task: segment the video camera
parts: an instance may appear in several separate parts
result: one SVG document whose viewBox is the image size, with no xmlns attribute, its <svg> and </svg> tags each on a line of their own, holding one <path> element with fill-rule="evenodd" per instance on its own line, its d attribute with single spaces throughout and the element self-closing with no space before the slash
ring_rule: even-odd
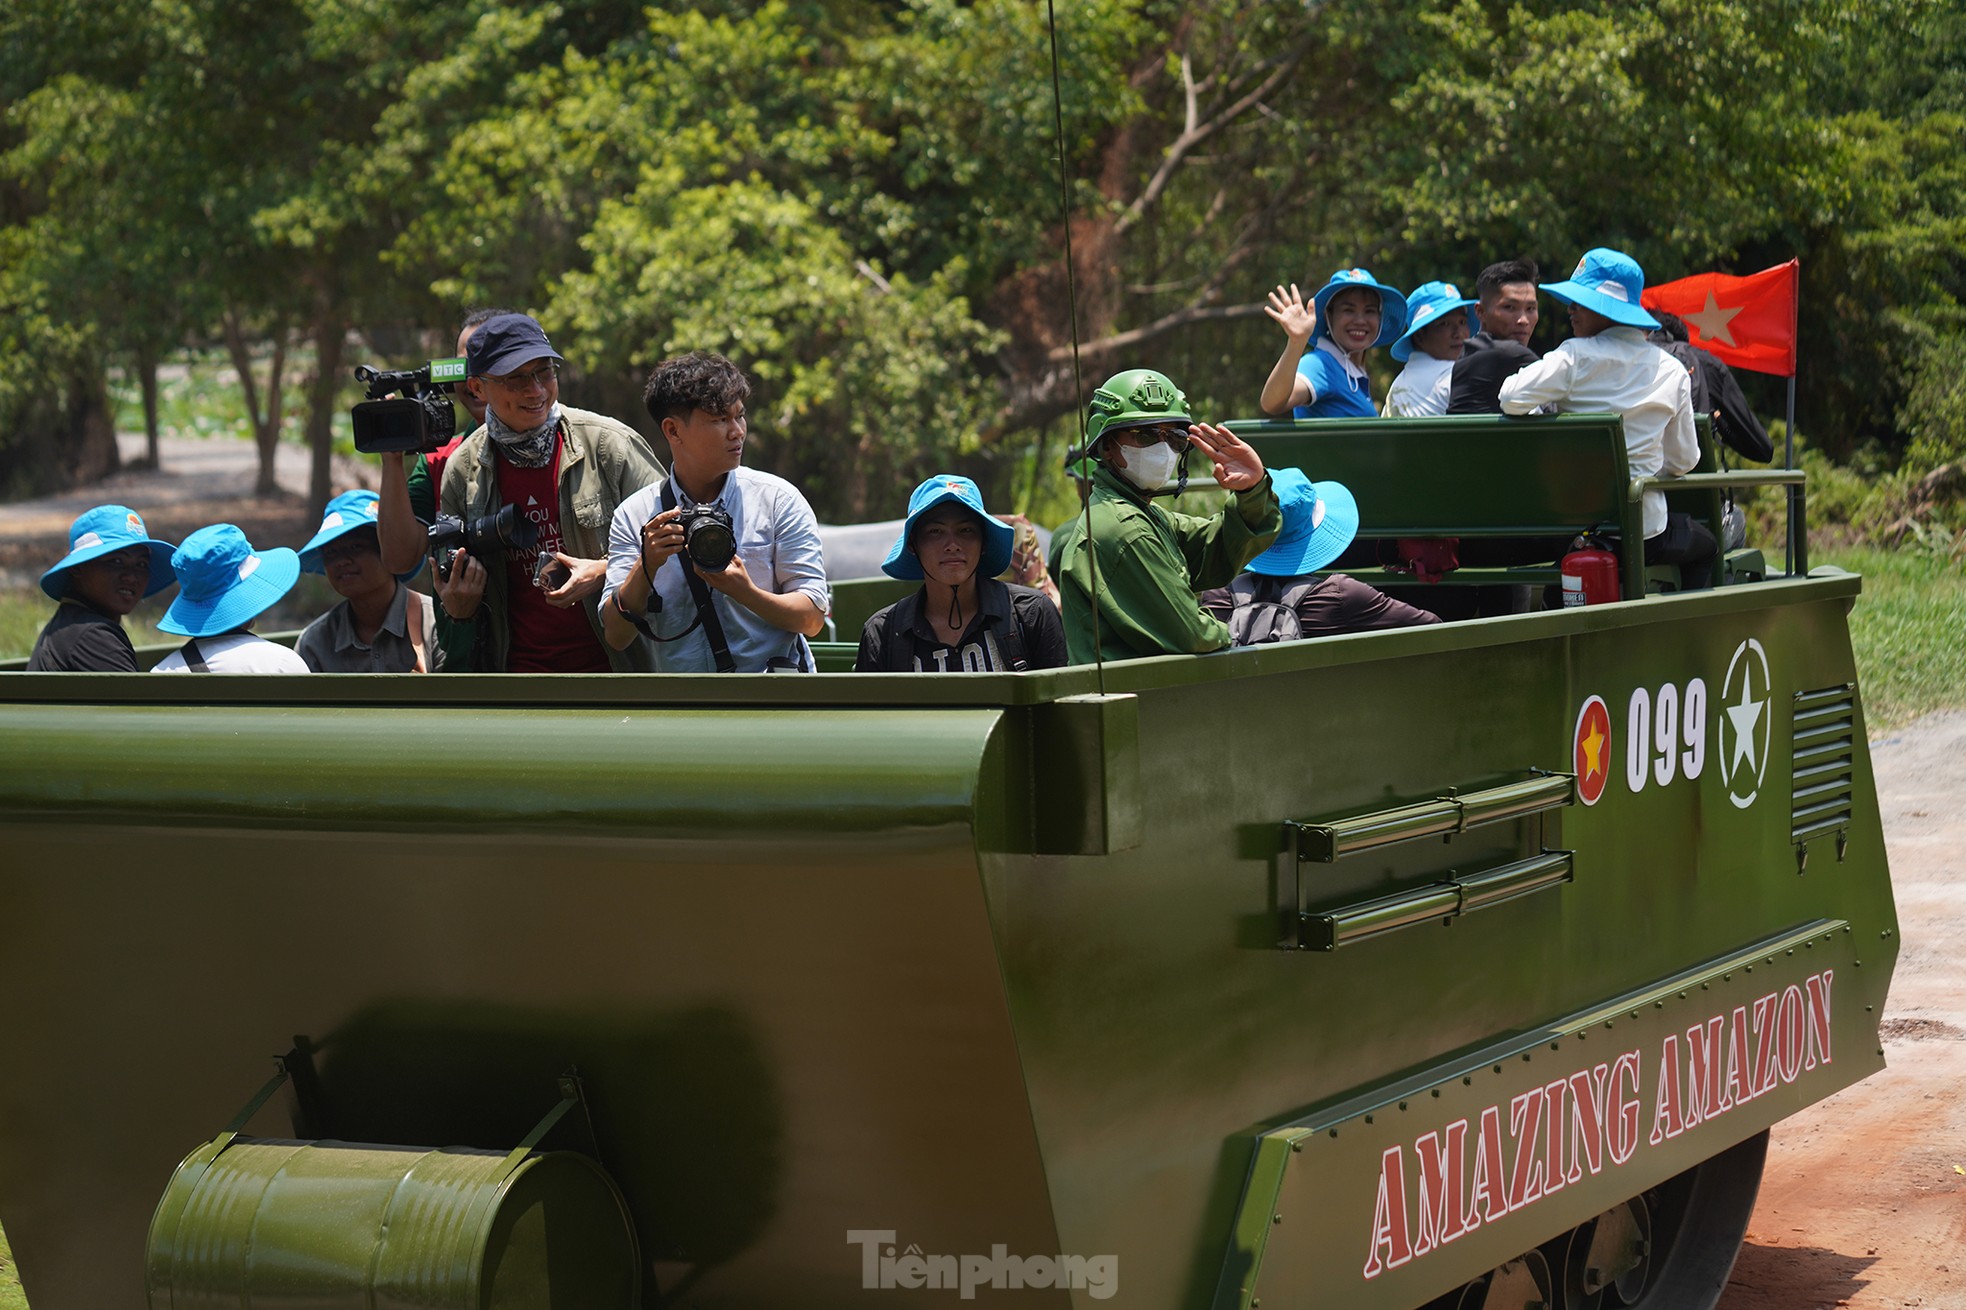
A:
<svg viewBox="0 0 1966 1310">
<path fill-rule="evenodd" d="M 456 551 L 462 546 L 474 558 L 486 563 L 503 556 L 521 556 L 533 552 L 537 545 L 537 526 L 530 521 L 519 517 L 515 506 L 507 504 L 494 513 L 467 522 L 444 514 L 429 528 L 428 549 L 434 557 L 434 567 L 439 578 L 448 582 Z"/>
<path fill-rule="evenodd" d="M 367 387 L 367 399 L 351 408 L 355 448 L 362 453 L 428 453 L 448 443 L 455 434 L 455 412 L 449 396 L 455 385 L 466 379 L 466 360 L 459 358 L 433 360 L 417 370 L 384 371 L 365 365 L 354 368 L 355 378 Z M 388 399 L 395 391 L 404 393 L 401 398 Z"/>
</svg>

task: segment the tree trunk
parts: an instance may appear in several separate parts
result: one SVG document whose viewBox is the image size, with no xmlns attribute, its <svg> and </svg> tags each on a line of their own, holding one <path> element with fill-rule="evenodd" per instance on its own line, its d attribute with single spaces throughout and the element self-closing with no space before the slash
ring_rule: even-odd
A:
<svg viewBox="0 0 1966 1310">
<path fill-rule="evenodd" d="M 120 454 L 115 434 L 113 413 L 105 378 L 100 370 L 90 365 L 80 365 L 72 381 L 68 416 L 69 434 L 64 442 L 67 482 L 71 485 L 95 483 L 116 472 L 120 465 Z"/>
<path fill-rule="evenodd" d="M 158 400 L 158 358 L 154 348 L 146 346 L 139 350 L 138 369 L 144 407 L 147 463 L 152 470 L 161 470 Z"/>
<path fill-rule="evenodd" d="M 277 325 L 273 337 L 274 346 L 268 374 L 265 404 L 263 412 L 252 360 L 237 315 L 229 309 L 224 316 L 224 332 L 228 353 L 238 374 L 259 457 L 259 468 L 255 486 L 255 495 L 270 496 L 278 491 L 275 462 L 283 416 L 282 408 L 285 360 L 288 347 L 288 330 L 284 323 Z"/>
<path fill-rule="evenodd" d="M 311 330 L 316 358 L 315 371 L 310 381 L 306 438 L 311 454 L 309 505 L 310 518 L 319 519 L 333 493 L 332 474 L 333 421 L 347 329 L 336 306 L 330 303 L 322 305 Z"/>
</svg>

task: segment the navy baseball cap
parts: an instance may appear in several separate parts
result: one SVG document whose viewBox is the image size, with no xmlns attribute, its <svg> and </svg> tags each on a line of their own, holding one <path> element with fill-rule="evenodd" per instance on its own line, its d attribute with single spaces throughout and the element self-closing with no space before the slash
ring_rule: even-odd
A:
<svg viewBox="0 0 1966 1310">
<path fill-rule="evenodd" d="M 467 371 L 471 376 L 504 375 L 536 359 L 564 360 L 553 348 L 541 325 L 530 314 L 510 313 L 495 316 L 480 326 L 468 342 Z"/>
</svg>

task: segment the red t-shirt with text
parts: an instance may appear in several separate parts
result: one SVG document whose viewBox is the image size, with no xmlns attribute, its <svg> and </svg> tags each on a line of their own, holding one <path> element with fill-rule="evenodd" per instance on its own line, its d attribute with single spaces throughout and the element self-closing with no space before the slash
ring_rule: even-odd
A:
<svg viewBox="0 0 1966 1310">
<path fill-rule="evenodd" d="M 558 472 L 562 445 L 557 439 L 553 460 L 538 469 L 519 468 L 501 459 L 498 463 L 500 501 L 516 506 L 520 516 L 535 525 L 538 537 L 536 552 L 509 558 L 506 564 L 510 645 L 507 667 L 510 672 L 609 672 L 612 667 L 582 603 L 563 609 L 550 605 L 532 580 L 537 550 L 551 552 L 563 550 L 559 513 Z"/>
</svg>

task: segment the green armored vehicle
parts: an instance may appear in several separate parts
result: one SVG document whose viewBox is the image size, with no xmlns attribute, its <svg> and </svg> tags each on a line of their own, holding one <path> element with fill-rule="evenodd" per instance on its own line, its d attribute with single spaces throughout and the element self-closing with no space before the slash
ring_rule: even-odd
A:
<svg viewBox="0 0 1966 1310">
<path fill-rule="evenodd" d="M 1847 630 L 1856 577 L 1757 572 L 1738 559 L 1713 589 L 1671 591 L 1628 564 L 1624 602 L 1217 653 L 1015 675 L 210 678 L 27 674 L 0 680 L 0 978 L 9 1044 L 0 1072 L 0 1213 L 34 1310 L 212 1307 L 1110 1305 L 1148 1307 L 1704 1307 L 1719 1295 L 1751 1209 L 1769 1126 L 1881 1067 L 1876 1027 L 1896 954 L 1895 919 Z M 1635 521 L 1617 421 L 1577 416 L 1531 423 L 1467 420 L 1253 426 L 1264 459 L 1351 485 L 1369 537 L 1550 535 Z M 1695 477 L 1673 494 L 1711 518 L 1718 492 Z M 1550 585 L 1550 570 L 1484 575 L 1446 581 Z"/>
</svg>

